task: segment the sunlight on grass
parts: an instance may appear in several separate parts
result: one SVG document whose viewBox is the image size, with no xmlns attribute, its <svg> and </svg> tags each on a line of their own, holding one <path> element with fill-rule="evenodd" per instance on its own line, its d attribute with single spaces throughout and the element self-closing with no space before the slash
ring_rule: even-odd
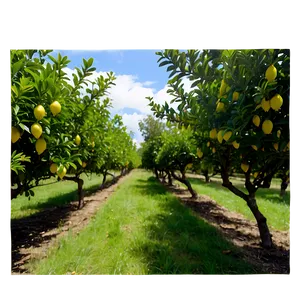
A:
<svg viewBox="0 0 300 300">
<path fill-rule="evenodd" d="M 117 189 L 85 229 L 75 236 L 70 233 L 68 237 L 61 239 L 58 247 L 52 248 L 47 258 L 40 261 L 32 261 L 30 267 L 32 274 L 69 274 L 74 271 L 78 274 L 246 274 L 257 272 L 254 268 L 239 258 L 239 250 L 221 236 L 216 229 L 197 217 L 174 196 L 170 193 L 146 171 L 134 171 Z M 223 254 L 223 250 L 231 250 L 232 255 Z"/>
<path fill-rule="evenodd" d="M 57 206 L 64 205 L 73 201 L 77 200 L 77 183 L 70 181 L 58 181 L 54 178 L 42 182 L 42 184 L 50 184 L 48 185 L 35 187 L 33 190 L 36 195 L 29 200 L 25 195 L 19 196 L 11 201 L 11 218 L 14 219 L 26 217 L 33 214 L 38 212 L 45 208 Z M 97 175 L 93 174 L 89 176 L 82 174 L 81 177 L 84 181 L 84 186 L 82 187 L 86 190 L 95 189 L 101 185 L 102 181 L 102 175 Z M 106 180 L 110 180 L 111 178 L 109 175 Z"/>
</svg>

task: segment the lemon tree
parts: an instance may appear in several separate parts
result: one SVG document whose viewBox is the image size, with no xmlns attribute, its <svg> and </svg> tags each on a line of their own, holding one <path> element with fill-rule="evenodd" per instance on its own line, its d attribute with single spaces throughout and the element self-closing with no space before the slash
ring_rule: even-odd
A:
<svg viewBox="0 0 300 300">
<path fill-rule="evenodd" d="M 149 98 L 152 109 L 156 115 L 161 118 L 165 117 L 172 122 L 191 127 L 197 135 L 200 144 L 207 143 L 208 137 L 212 146 L 212 152 L 219 165 L 224 186 L 246 201 L 257 222 L 263 247 L 272 247 L 272 240 L 265 216 L 260 212 L 255 197 L 256 191 L 280 169 L 289 164 L 289 135 L 289 86 L 290 74 L 289 63 L 290 57 L 289 50 L 190 50 L 183 52 L 176 50 L 166 50 L 158 53 L 160 66 L 166 66 L 169 73 L 169 92 L 178 105 L 176 110 L 166 103 L 162 105 L 155 103 L 153 99 Z M 249 194 L 243 192 L 231 183 L 229 176 L 234 168 L 245 174 L 245 185 Z M 191 90 L 186 93 L 182 79 L 187 77 L 191 83 Z M 255 179 L 251 173 L 256 175 Z"/>
</svg>

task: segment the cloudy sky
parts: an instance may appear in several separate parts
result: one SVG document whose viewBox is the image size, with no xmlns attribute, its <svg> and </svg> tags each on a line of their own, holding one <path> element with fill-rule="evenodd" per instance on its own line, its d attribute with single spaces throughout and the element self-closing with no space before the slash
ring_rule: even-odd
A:
<svg viewBox="0 0 300 300">
<path fill-rule="evenodd" d="M 146 97 L 150 96 L 154 98 L 157 103 L 170 102 L 171 98 L 167 93 L 167 89 L 168 74 L 165 67 L 158 67 L 157 61 L 159 57 L 154 53 L 159 50 L 109 50 L 95 51 L 73 50 L 55 50 L 52 54 L 55 58 L 59 51 L 63 56 L 67 56 L 71 62 L 66 70 L 70 77 L 75 67 L 80 67 L 82 63 L 83 58 L 87 59 L 94 57 L 94 66 L 97 68 L 92 77 L 97 77 L 101 74 L 111 71 L 115 73 L 116 78 L 115 85 L 110 90 L 109 96 L 112 100 L 111 115 L 118 114 L 122 116 L 123 120 L 129 131 L 134 133 L 134 140 L 138 145 L 144 140 L 139 131 L 138 122 L 151 113 Z"/>
</svg>

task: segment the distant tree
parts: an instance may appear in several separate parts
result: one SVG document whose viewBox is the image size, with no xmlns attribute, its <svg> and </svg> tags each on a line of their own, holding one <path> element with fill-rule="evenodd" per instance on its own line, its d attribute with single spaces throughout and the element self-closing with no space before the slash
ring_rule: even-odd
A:
<svg viewBox="0 0 300 300">
<path fill-rule="evenodd" d="M 166 128 L 165 124 L 161 121 L 159 119 L 155 119 L 153 116 L 149 115 L 141 121 L 139 123 L 139 129 L 141 133 L 144 138 L 145 142 L 146 142 L 151 139 L 153 139 L 161 135 L 162 133 Z"/>
</svg>

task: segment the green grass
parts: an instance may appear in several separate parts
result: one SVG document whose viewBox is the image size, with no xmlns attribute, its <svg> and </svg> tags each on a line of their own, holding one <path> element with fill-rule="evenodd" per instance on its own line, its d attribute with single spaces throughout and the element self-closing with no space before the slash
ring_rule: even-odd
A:
<svg viewBox="0 0 300 300">
<path fill-rule="evenodd" d="M 271 228 L 281 230 L 289 230 L 290 206 L 290 193 L 288 188 L 286 195 L 282 198 L 280 196 L 280 181 L 277 179 L 273 179 L 272 184 L 270 189 L 258 189 L 256 196 L 258 207 L 267 219 L 268 224 Z M 211 183 L 205 183 L 202 179 L 196 178 L 189 178 L 190 182 L 199 195 L 200 194 L 206 195 L 215 200 L 219 204 L 233 211 L 240 213 L 250 220 L 255 220 L 245 201 L 232 193 L 221 185 L 221 179 L 217 177 L 213 177 Z M 242 178 L 236 177 L 238 178 L 231 178 L 232 183 L 247 194 Z"/>
<path fill-rule="evenodd" d="M 23 195 L 16 198 L 11 201 L 11 218 L 16 219 L 23 218 L 39 212 L 44 209 L 56 206 L 64 205 L 73 201 L 77 200 L 77 183 L 70 181 L 61 181 L 59 182 L 55 179 L 48 179 L 40 184 L 50 184 L 43 186 L 38 186 L 32 189 L 36 195 L 29 200 Z M 89 176 L 82 174 L 81 177 L 84 181 L 84 185 L 83 187 L 85 191 L 92 191 L 98 189 L 102 181 L 103 176 L 93 174 Z M 107 176 L 107 180 L 111 180 L 111 176 Z"/>
<path fill-rule="evenodd" d="M 66 274 L 74 271 L 78 274 L 228 274 L 247 274 L 257 272 L 248 264 L 239 258 L 239 250 L 221 236 L 216 229 L 194 215 L 191 210 L 181 204 L 177 198 L 169 192 L 146 171 L 134 171 L 117 189 L 115 193 L 111 196 L 85 229 L 75 236 L 70 233 L 67 237 L 60 240 L 58 247 L 52 248 L 45 259 L 38 261 L 31 261 L 30 266 L 31 274 Z M 232 250 L 231 254 L 223 254 L 222 250 Z"/>
</svg>

